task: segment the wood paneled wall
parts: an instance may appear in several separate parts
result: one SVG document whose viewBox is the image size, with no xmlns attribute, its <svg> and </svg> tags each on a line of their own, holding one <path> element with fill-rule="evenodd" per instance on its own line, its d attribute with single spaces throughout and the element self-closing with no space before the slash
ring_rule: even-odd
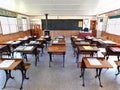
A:
<svg viewBox="0 0 120 90">
<path fill-rule="evenodd" d="M 0 42 L 4 42 L 12 40 L 18 40 L 16 39 L 21 38 L 26 36 L 30 36 L 30 30 L 26 31 L 21 31 L 13 34 L 9 34 L 5 35 L 0 34 Z"/>
<path fill-rule="evenodd" d="M 120 45 L 120 35 L 116 35 L 108 33 L 104 31 L 102 31 L 101 37 L 105 39 L 111 40 L 115 42 Z"/>
<path fill-rule="evenodd" d="M 51 30 L 50 32 L 50 36 L 53 38 L 58 37 L 56 36 L 61 35 L 66 37 L 70 37 L 72 35 L 78 35 L 79 33 L 79 31 L 77 30 L 72 30 L 74 31 L 70 30 Z"/>
</svg>

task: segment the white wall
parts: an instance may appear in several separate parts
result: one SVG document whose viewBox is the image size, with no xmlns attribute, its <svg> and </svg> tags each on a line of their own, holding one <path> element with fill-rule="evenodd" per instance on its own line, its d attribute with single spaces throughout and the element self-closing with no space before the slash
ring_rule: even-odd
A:
<svg viewBox="0 0 120 90">
<path fill-rule="evenodd" d="M 96 10 L 96 14 L 100 14 L 110 11 L 115 10 L 120 8 L 120 0 L 99 0 L 98 3 Z"/>
<path fill-rule="evenodd" d="M 50 15 L 48 15 L 48 19 L 83 19 L 83 22 L 84 22 L 85 19 L 88 19 L 89 20 L 88 24 L 89 24 L 88 26 L 89 26 L 90 29 L 90 20 L 96 20 L 96 16 L 50 16 Z M 41 19 L 45 19 L 45 16 L 36 16 L 36 17 L 34 16 L 34 17 L 30 17 L 30 22 L 31 24 L 40 24 L 41 27 Z M 86 27 L 83 25 L 83 28 Z M 85 24 L 83 23 L 83 24 Z"/>
</svg>

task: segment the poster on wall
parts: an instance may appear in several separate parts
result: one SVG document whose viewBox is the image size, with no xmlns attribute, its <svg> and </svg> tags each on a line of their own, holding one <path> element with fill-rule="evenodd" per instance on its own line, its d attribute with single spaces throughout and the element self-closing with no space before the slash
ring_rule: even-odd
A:
<svg viewBox="0 0 120 90">
<path fill-rule="evenodd" d="M 80 21 L 78 23 L 78 27 L 82 27 L 83 23 L 84 22 Z"/>
<path fill-rule="evenodd" d="M 89 28 L 89 19 L 85 18 L 87 19 L 84 19 L 84 21 L 83 28 Z"/>
</svg>

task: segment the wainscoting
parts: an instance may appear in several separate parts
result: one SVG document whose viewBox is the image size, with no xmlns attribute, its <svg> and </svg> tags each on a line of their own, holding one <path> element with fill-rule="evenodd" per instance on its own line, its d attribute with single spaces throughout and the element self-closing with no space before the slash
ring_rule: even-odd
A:
<svg viewBox="0 0 120 90">
<path fill-rule="evenodd" d="M 16 33 L 4 35 L 0 34 L 0 42 L 4 42 L 12 40 L 12 41 L 17 39 L 20 38 L 27 36 L 30 36 L 30 30 L 26 31 L 21 31 Z"/>
<path fill-rule="evenodd" d="M 115 42 L 120 45 L 120 35 L 116 35 L 108 33 L 104 31 L 102 31 L 101 36 L 101 38 L 114 41 Z"/>
<path fill-rule="evenodd" d="M 53 38 L 58 36 L 59 35 L 65 36 L 66 37 L 70 37 L 72 35 L 78 35 L 79 33 L 79 31 L 77 30 L 54 30 L 50 31 L 50 36 Z"/>
</svg>

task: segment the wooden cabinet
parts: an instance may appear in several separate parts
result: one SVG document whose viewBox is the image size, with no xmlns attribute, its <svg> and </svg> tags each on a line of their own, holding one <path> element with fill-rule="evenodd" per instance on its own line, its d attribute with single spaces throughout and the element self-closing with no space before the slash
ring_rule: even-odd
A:
<svg viewBox="0 0 120 90">
<path fill-rule="evenodd" d="M 43 36 L 43 32 L 40 28 L 40 24 L 32 24 L 31 27 L 32 28 L 31 31 L 32 36 L 37 36 L 38 39 L 42 34 Z"/>
</svg>

